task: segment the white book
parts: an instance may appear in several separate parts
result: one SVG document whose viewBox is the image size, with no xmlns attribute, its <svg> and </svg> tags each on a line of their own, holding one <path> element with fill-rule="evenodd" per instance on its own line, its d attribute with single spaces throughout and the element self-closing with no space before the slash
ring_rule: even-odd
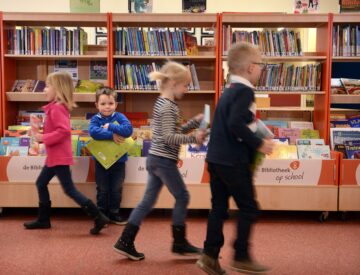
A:
<svg viewBox="0 0 360 275">
<path fill-rule="evenodd" d="M 330 159 L 330 147 L 327 145 L 297 145 L 298 154 L 298 158 L 301 159 Z"/>
<path fill-rule="evenodd" d="M 296 145 L 325 145 L 324 139 L 296 139 Z"/>
<path fill-rule="evenodd" d="M 289 127 L 292 128 L 306 129 L 310 129 L 313 130 L 314 128 L 313 122 L 303 121 L 290 121 L 289 123 Z"/>
</svg>

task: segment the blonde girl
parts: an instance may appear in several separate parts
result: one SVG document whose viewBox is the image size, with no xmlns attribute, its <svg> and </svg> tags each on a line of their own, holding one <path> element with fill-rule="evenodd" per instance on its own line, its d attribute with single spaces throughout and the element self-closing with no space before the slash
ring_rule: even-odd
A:
<svg viewBox="0 0 360 275">
<path fill-rule="evenodd" d="M 134 245 L 134 241 L 140 226 L 143 220 L 152 209 L 164 184 L 176 200 L 172 215 L 172 227 L 173 239 L 172 252 L 183 255 L 186 254 L 197 254 L 201 251 L 189 243 L 186 238 L 185 225 L 185 221 L 189 199 L 189 194 L 177 167 L 179 149 L 181 144 L 192 143 L 202 143 L 205 138 L 205 131 L 199 130 L 194 133 L 189 133 L 194 129 L 198 128 L 200 122 L 203 118 L 203 114 L 198 115 L 181 126 L 180 112 L 179 107 L 175 100 L 181 99 L 187 91 L 191 79 L 189 71 L 185 66 L 175 62 L 168 62 L 157 72 L 152 72 L 148 77 L 153 81 L 158 81 L 160 89 L 160 94 L 155 103 L 153 110 L 153 137 L 146 163 L 146 167 L 148 172 L 148 180 L 146 190 L 143 199 L 132 212 L 128 220 L 128 223 L 114 247 L 117 252 L 133 260 L 139 260 L 144 259 L 144 254 L 137 252 Z"/>
<path fill-rule="evenodd" d="M 46 86 L 44 90 L 48 104 L 43 107 L 46 115 L 43 133 L 35 133 L 35 139 L 39 142 L 44 142 L 47 155 L 44 166 L 36 182 L 39 198 L 39 207 L 37 219 L 33 221 L 24 223 L 25 229 L 46 229 L 51 228 L 50 217 L 51 202 L 48 187 L 49 182 L 55 176 L 57 176 L 66 195 L 71 198 L 84 209 L 86 213 L 94 219 L 95 223 L 94 228 L 90 230 L 90 234 L 98 234 L 103 227 L 110 221 L 101 213 L 91 200 L 86 197 L 76 189 L 72 180 L 70 169 L 70 165 L 73 165 L 73 161 L 71 139 L 70 116 L 70 112 L 75 105 L 73 98 L 74 89 L 72 80 L 69 74 L 65 72 L 55 72 L 48 75 L 46 82 Z"/>
</svg>

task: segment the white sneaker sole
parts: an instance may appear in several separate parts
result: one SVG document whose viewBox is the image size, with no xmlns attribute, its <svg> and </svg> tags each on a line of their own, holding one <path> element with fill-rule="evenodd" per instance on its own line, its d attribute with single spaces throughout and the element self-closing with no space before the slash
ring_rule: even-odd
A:
<svg viewBox="0 0 360 275">
<path fill-rule="evenodd" d="M 140 257 L 135 257 L 130 254 L 129 254 L 124 251 L 118 249 L 114 247 L 112 248 L 118 253 L 122 255 L 127 257 L 128 258 L 135 261 L 139 261 L 144 259 L 146 257 L 138 258 Z"/>
</svg>

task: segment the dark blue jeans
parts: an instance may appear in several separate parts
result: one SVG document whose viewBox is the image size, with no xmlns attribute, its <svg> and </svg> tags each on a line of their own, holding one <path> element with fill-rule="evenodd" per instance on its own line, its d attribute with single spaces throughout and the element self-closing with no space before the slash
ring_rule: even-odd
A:
<svg viewBox="0 0 360 275">
<path fill-rule="evenodd" d="M 46 204 L 50 202 L 50 197 L 48 189 L 48 185 L 51 180 L 54 176 L 57 176 L 64 191 L 66 195 L 67 195 L 71 198 L 77 203 L 81 206 L 85 206 L 85 204 L 90 200 L 77 190 L 72 180 L 70 169 L 69 165 L 61 165 L 52 167 L 48 167 L 45 165 L 42 170 L 36 181 L 37 188 L 40 202 Z"/>
<path fill-rule="evenodd" d="M 224 243 L 223 226 L 224 221 L 228 216 L 228 205 L 229 197 L 232 196 L 239 210 L 237 226 L 237 237 L 234 243 L 235 253 L 235 259 L 238 260 L 249 258 L 249 240 L 252 226 L 259 214 L 258 206 L 255 197 L 252 179 L 253 175 L 249 165 L 243 164 L 234 167 L 208 163 L 208 170 L 210 174 L 210 184 L 212 199 L 211 198 L 212 208 L 208 216 L 207 235 L 204 244 L 204 253 L 214 258 L 218 258 L 220 250 Z"/>
<path fill-rule="evenodd" d="M 123 184 L 125 176 L 125 162 L 117 162 L 110 167 L 109 169 L 105 169 L 99 162 L 95 161 L 95 173 L 97 192 L 97 205 L 100 210 L 107 214 L 109 213 L 116 214 L 119 212 L 119 208 L 121 203 L 122 189 Z"/>
<path fill-rule="evenodd" d="M 165 184 L 168 189 L 175 199 L 175 205 L 172 214 L 172 219 L 173 225 L 184 225 L 187 213 L 187 206 L 189 202 L 189 195 L 182 177 L 177 167 L 177 162 L 171 159 L 152 155 L 148 155 L 146 162 L 146 168 L 148 172 L 148 180 L 146 190 L 142 200 L 132 212 L 128 220 L 128 222 L 139 227 L 143 220 L 152 209 L 156 202 L 163 185 Z"/>
</svg>

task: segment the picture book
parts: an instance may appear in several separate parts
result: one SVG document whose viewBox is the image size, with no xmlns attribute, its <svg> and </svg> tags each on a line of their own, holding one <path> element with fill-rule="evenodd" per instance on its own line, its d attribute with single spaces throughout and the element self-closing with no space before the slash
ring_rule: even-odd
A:
<svg viewBox="0 0 360 275">
<path fill-rule="evenodd" d="M 11 92 L 20 92 L 24 93 L 25 92 L 33 92 L 36 82 L 36 80 L 26 79 L 28 80 L 15 80 L 15 81 L 11 90 Z"/>
<path fill-rule="evenodd" d="M 44 92 L 44 89 L 46 85 L 45 81 L 39 80 L 37 80 L 36 84 L 33 90 L 33 92 Z"/>
<path fill-rule="evenodd" d="M 334 146 L 337 144 L 345 144 L 345 141 L 358 140 L 360 140 L 360 128 L 330 128 L 330 139 L 331 149 L 334 149 Z"/>
<path fill-rule="evenodd" d="M 304 129 L 300 130 L 300 138 L 303 139 L 318 139 L 320 138 L 319 131 L 317 130 Z"/>
<path fill-rule="evenodd" d="M 298 158 L 301 159 L 330 159 L 330 149 L 328 145 L 297 145 L 298 154 Z"/>
<path fill-rule="evenodd" d="M 107 80 L 107 63 L 106 61 L 92 60 L 90 62 L 90 80 Z"/>
<path fill-rule="evenodd" d="M 2 142 L 0 142 L 0 156 L 4 156 L 6 153 L 6 149 L 4 145 L 3 146 Z"/>
<path fill-rule="evenodd" d="M 117 144 L 111 140 L 91 140 L 86 146 L 91 153 L 96 159 L 106 170 L 110 167 L 126 153 L 129 151 L 134 144 L 134 140 L 130 137 L 125 139 L 121 144 Z"/>
<path fill-rule="evenodd" d="M 256 121 L 256 128 L 255 135 L 260 138 L 262 139 L 267 138 L 274 138 L 274 135 L 271 131 L 265 124 L 262 120 L 258 119 Z"/>
<path fill-rule="evenodd" d="M 313 130 L 314 128 L 313 122 L 303 121 L 290 121 L 289 124 L 289 128 L 294 128 L 305 129 L 309 129 Z"/>
<path fill-rule="evenodd" d="M 4 130 L 4 136 L 7 137 L 28 137 L 29 135 L 29 130 Z"/>
<path fill-rule="evenodd" d="M 198 55 L 198 50 L 197 39 L 196 37 L 192 35 L 187 32 L 184 32 L 185 40 L 186 54 L 189 56 Z"/>
<path fill-rule="evenodd" d="M 332 78 L 331 81 L 331 94 L 347 94 L 346 90 L 342 83 L 340 78 Z"/>
<path fill-rule="evenodd" d="M 32 127 L 29 126 L 17 125 L 10 125 L 9 127 L 8 125 L 8 130 L 13 130 L 11 131 L 16 130 L 28 130 Z"/>
<path fill-rule="evenodd" d="M 330 127 L 333 128 L 349 128 L 351 127 L 349 123 L 348 119 L 343 119 L 345 120 L 331 120 L 330 123 Z"/>
<path fill-rule="evenodd" d="M 296 139 L 299 139 L 300 137 L 300 129 L 296 128 L 279 128 L 278 131 L 278 137 L 283 138 L 288 137 L 290 140 L 290 144 L 294 144 L 296 143 Z"/>
<path fill-rule="evenodd" d="M 81 119 L 70 119 L 70 123 L 72 131 L 73 130 L 86 130 L 87 132 L 90 122 L 89 120 Z"/>
<path fill-rule="evenodd" d="M 341 153 L 343 158 L 346 159 L 347 159 L 346 150 L 346 149 L 344 144 L 336 144 L 334 150 Z"/>
<path fill-rule="evenodd" d="M 297 153 L 297 149 L 296 145 L 289 145 L 279 144 L 275 144 L 273 151 L 274 152 L 270 155 L 266 155 L 265 159 L 296 159 L 298 158 Z"/>
<path fill-rule="evenodd" d="M 360 159 L 360 139 L 357 140 L 347 141 L 345 141 L 345 143 L 346 155 L 348 159 Z"/>
<path fill-rule="evenodd" d="M 6 156 L 27 156 L 28 154 L 29 147 L 25 146 L 9 146 L 7 147 Z"/>
<path fill-rule="evenodd" d="M 129 149 L 128 154 L 130 156 L 135 157 L 139 157 L 143 156 L 144 144 L 148 141 L 150 142 L 150 140 L 145 140 L 140 142 L 139 141 L 135 141 L 133 146 Z"/>
<path fill-rule="evenodd" d="M 341 81 L 346 90 L 347 94 L 352 95 L 359 95 L 360 93 L 360 79 L 355 79 L 341 78 Z"/>
<path fill-rule="evenodd" d="M 271 140 L 273 141 L 273 142 L 277 144 L 280 144 L 289 145 L 289 138 L 275 138 Z"/>
<path fill-rule="evenodd" d="M 90 141 L 92 138 L 88 136 L 79 136 L 78 143 L 78 148 L 77 146 L 78 153 L 77 151 L 77 156 L 92 156 L 90 152 L 89 151 L 86 146 Z"/>
<path fill-rule="evenodd" d="M 296 141 L 296 145 L 325 145 L 324 139 L 297 139 Z"/>
<path fill-rule="evenodd" d="M 206 11 L 206 0 L 182 0 L 182 11 L 186 13 L 202 13 Z"/>
<path fill-rule="evenodd" d="M 0 140 L 1 143 L 4 147 L 5 149 L 5 151 L 8 146 L 19 146 L 20 142 L 20 138 L 18 137 L 2 137 Z"/>
<path fill-rule="evenodd" d="M 153 0 L 128 0 L 128 7 L 129 13 L 150 13 L 152 12 Z"/>
<path fill-rule="evenodd" d="M 78 93 L 94 93 L 104 85 L 101 83 L 96 82 L 88 80 L 78 80 L 78 81 L 75 87 L 75 92 Z"/>
<path fill-rule="evenodd" d="M 77 135 L 71 135 L 72 149 L 72 154 L 73 156 L 77 156 L 78 152 L 78 144 L 79 136 Z"/>
<path fill-rule="evenodd" d="M 200 124 L 199 128 L 202 129 L 207 129 L 209 127 L 210 123 L 210 105 L 206 104 L 204 106 L 204 117 Z"/>
<path fill-rule="evenodd" d="M 278 137 L 278 129 L 281 128 L 288 128 L 288 123 L 287 121 L 269 120 L 263 120 L 264 124 L 274 133 L 275 137 Z"/>
<path fill-rule="evenodd" d="M 360 128 L 360 115 L 356 115 L 358 116 L 352 116 L 348 118 L 348 124 L 351 126 L 349 127 L 356 128 Z"/>
</svg>

